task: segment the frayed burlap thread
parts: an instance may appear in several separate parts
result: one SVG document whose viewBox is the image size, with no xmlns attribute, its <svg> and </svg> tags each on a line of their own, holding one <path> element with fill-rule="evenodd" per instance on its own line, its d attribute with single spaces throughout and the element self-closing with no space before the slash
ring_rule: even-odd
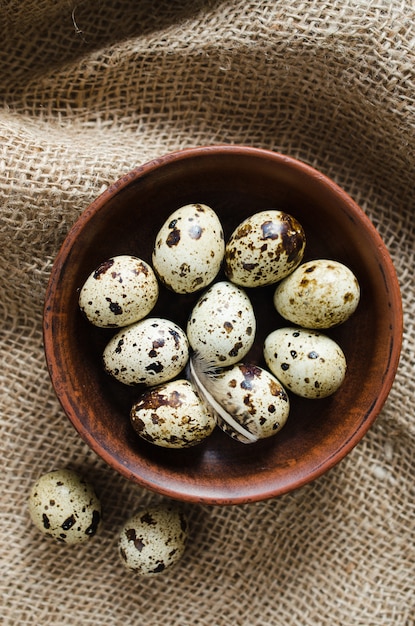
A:
<svg viewBox="0 0 415 626">
<path fill-rule="evenodd" d="M 1 277 L 0 451 L 3 459 L 0 552 L 1 623 L 6 626 L 94 624 L 156 626 L 298 626 L 413 626 L 415 622 L 415 496 L 414 487 L 415 449 L 414 208 L 415 134 L 415 8 L 412 0 L 299 0 L 140 1 L 6 0 L 1 5 L 0 213 Z M 301 158 L 336 180 L 369 214 L 391 253 L 401 285 L 405 316 L 405 327 L 400 368 L 387 403 L 373 427 L 351 454 L 322 478 L 287 496 L 252 505 L 224 508 L 186 505 L 192 528 L 187 554 L 176 568 L 150 581 L 127 574 L 117 557 L 116 538 L 119 527 L 138 507 L 161 499 L 116 475 L 81 441 L 62 412 L 51 387 L 43 356 L 42 333 L 43 296 L 55 255 L 74 220 L 103 189 L 131 168 L 174 149 L 216 143 L 237 143 L 269 148 Z M 27 497 L 34 478 L 55 467 L 71 467 L 84 473 L 95 485 L 104 505 L 104 524 L 96 540 L 78 548 L 56 545 L 38 534 L 28 518 Z"/>
</svg>

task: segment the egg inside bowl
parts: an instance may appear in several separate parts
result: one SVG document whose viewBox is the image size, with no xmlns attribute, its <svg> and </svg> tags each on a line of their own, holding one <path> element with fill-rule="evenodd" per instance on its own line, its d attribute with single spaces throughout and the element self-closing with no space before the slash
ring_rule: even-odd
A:
<svg viewBox="0 0 415 626">
<path fill-rule="evenodd" d="M 54 262 L 46 294 L 44 312 L 44 340 L 46 359 L 54 389 L 69 419 L 87 444 L 112 467 L 128 479 L 157 492 L 176 499 L 214 504 L 233 504 L 257 501 L 284 494 L 317 478 L 341 460 L 357 444 L 371 426 L 385 402 L 397 370 L 402 338 L 402 306 L 396 273 L 386 247 L 368 217 L 342 189 L 318 171 L 300 161 L 272 151 L 240 146 L 210 146 L 174 152 L 137 168 L 122 177 L 87 207 L 69 232 Z M 107 259 L 119 255 L 135 255 L 150 264 L 156 236 L 165 220 L 179 207 L 192 203 L 205 203 L 218 214 L 226 240 L 242 220 L 259 211 L 274 208 L 293 215 L 303 227 L 307 241 L 303 260 L 332 259 L 345 264 L 356 275 L 362 292 L 358 308 L 346 322 L 326 331 L 341 347 L 347 359 L 347 375 L 339 390 L 327 399 L 309 400 L 290 394 L 290 416 L 278 435 L 247 445 L 233 440 L 218 428 L 201 443 L 188 449 L 172 450 L 152 445 L 136 435 L 128 417 L 138 394 L 137 388 L 120 384 L 104 371 L 101 354 L 115 330 L 93 327 L 81 313 L 78 303 L 79 291 L 91 272 Z M 246 289 L 258 320 L 255 341 L 244 361 L 264 367 L 263 341 L 271 331 L 288 324 L 277 313 L 273 303 L 274 286 Z M 178 294 L 160 285 L 159 298 L 150 316 L 169 319 L 185 330 L 190 311 L 201 293 Z M 220 272 L 215 280 L 225 279 Z"/>
</svg>

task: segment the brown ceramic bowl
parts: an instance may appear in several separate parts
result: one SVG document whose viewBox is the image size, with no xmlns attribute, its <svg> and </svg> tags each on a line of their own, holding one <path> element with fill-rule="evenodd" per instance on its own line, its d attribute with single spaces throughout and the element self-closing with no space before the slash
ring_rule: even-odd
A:
<svg viewBox="0 0 415 626">
<path fill-rule="evenodd" d="M 349 453 L 371 426 L 387 398 L 397 369 L 401 345 L 402 317 L 400 293 L 394 268 L 384 244 L 369 219 L 344 191 L 323 175 L 302 162 L 271 151 L 239 146 L 213 146 L 185 150 L 164 156 L 137 168 L 117 181 L 86 209 L 70 231 L 55 261 L 47 290 L 44 314 L 44 340 L 47 363 L 56 393 L 67 415 L 81 436 L 98 455 L 128 479 L 157 492 L 175 499 L 213 504 L 231 504 L 258 501 L 291 491 L 322 475 Z M 348 375 L 338 392 L 326 399 L 304 400 L 291 395 L 291 411 L 287 423 L 277 436 L 249 445 L 238 443 L 218 429 L 200 445 L 184 450 L 169 450 L 151 445 L 137 437 L 129 423 L 129 410 L 139 391 L 117 382 L 104 373 L 101 361 L 102 350 L 114 331 L 95 328 L 84 319 L 78 308 L 78 292 L 88 275 L 104 260 L 119 253 L 133 254 L 151 262 L 151 253 L 156 234 L 164 221 L 178 207 L 193 202 L 206 203 L 215 209 L 222 222 L 226 237 L 247 216 L 267 208 L 278 208 L 294 215 L 304 227 L 307 237 L 306 259 L 331 258 L 345 263 L 357 275 L 361 288 L 361 301 L 356 312 L 347 322 L 328 332 L 343 348 L 348 362 Z M 262 364 L 262 343 L 269 331 L 283 324 L 272 305 L 273 288 L 248 291 L 257 314 L 258 330 L 255 345 L 246 361 Z M 170 318 L 184 328 L 192 305 L 201 294 L 176 295 L 161 288 L 159 300 L 151 315 Z"/>
</svg>

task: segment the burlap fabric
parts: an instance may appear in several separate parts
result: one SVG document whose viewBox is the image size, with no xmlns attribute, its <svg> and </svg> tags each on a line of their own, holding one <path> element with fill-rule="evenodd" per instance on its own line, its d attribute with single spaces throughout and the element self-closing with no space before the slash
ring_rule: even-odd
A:
<svg viewBox="0 0 415 626">
<path fill-rule="evenodd" d="M 1 347 L 1 596 L 0 623 L 7 625 L 40 625 L 245 626 L 276 625 L 409 626 L 415 623 L 414 473 L 415 427 L 414 231 L 415 111 L 415 0 L 116 0 L 2 0 L 1 7 L 0 79 L 2 92 L 0 181 Z M 371 430 L 349 456 L 324 477 L 290 495 L 260 503 L 236 507 L 187 506 L 193 533 L 181 565 L 151 581 L 128 574 L 118 560 L 116 541 L 118 528 L 139 505 L 160 499 L 115 474 L 81 442 L 56 401 L 44 362 L 41 330 L 43 297 L 52 262 L 71 224 L 103 188 L 136 165 L 177 148 L 223 142 L 247 144 L 281 151 L 305 160 L 336 180 L 370 215 L 391 252 L 401 284 L 406 319 L 401 365 L 387 404 Z M 30 523 L 27 507 L 28 490 L 37 476 L 57 466 L 79 469 L 94 483 L 104 505 L 105 519 L 100 536 L 80 548 L 69 548 L 42 537 Z"/>
</svg>

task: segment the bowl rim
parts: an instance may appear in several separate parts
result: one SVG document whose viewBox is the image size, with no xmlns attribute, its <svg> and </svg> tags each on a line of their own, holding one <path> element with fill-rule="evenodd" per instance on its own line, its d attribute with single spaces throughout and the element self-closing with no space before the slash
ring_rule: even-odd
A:
<svg viewBox="0 0 415 626">
<path fill-rule="evenodd" d="M 283 495 L 314 481 L 340 462 L 361 440 L 373 424 L 384 405 L 389 394 L 397 372 L 402 347 L 403 329 L 403 309 L 398 277 L 387 247 L 375 226 L 368 216 L 344 189 L 326 175 L 300 159 L 270 149 L 234 144 L 214 144 L 175 150 L 137 166 L 113 182 L 84 209 L 69 229 L 55 258 L 46 288 L 43 313 L 43 339 L 46 364 L 55 393 L 66 415 L 80 436 L 91 449 L 111 467 L 126 478 L 152 491 L 177 500 L 215 505 L 229 505 L 260 501 Z M 82 230 L 108 200 L 139 179 L 172 162 L 185 161 L 192 158 L 220 154 L 229 154 L 267 159 L 310 176 L 320 184 L 342 199 L 347 208 L 348 213 L 355 217 L 370 233 L 382 262 L 382 267 L 388 270 L 384 277 L 388 284 L 390 300 L 396 315 L 394 333 L 395 340 L 390 350 L 388 366 L 380 393 L 370 408 L 369 414 L 336 452 L 321 463 L 311 472 L 291 485 L 270 488 L 265 492 L 247 491 L 243 494 L 224 494 L 210 493 L 207 489 L 203 495 L 194 488 L 188 488 L 184 491 L 161 483 L 156 483 L 134 474 L 120 462 L 113 458 L 108 450 L 102 448 L 91 433 L 83 426 L 54 366 L 55 342 L 53 336 L 53 305 L 59 278 L 78 232 Z"/>
</svg>

